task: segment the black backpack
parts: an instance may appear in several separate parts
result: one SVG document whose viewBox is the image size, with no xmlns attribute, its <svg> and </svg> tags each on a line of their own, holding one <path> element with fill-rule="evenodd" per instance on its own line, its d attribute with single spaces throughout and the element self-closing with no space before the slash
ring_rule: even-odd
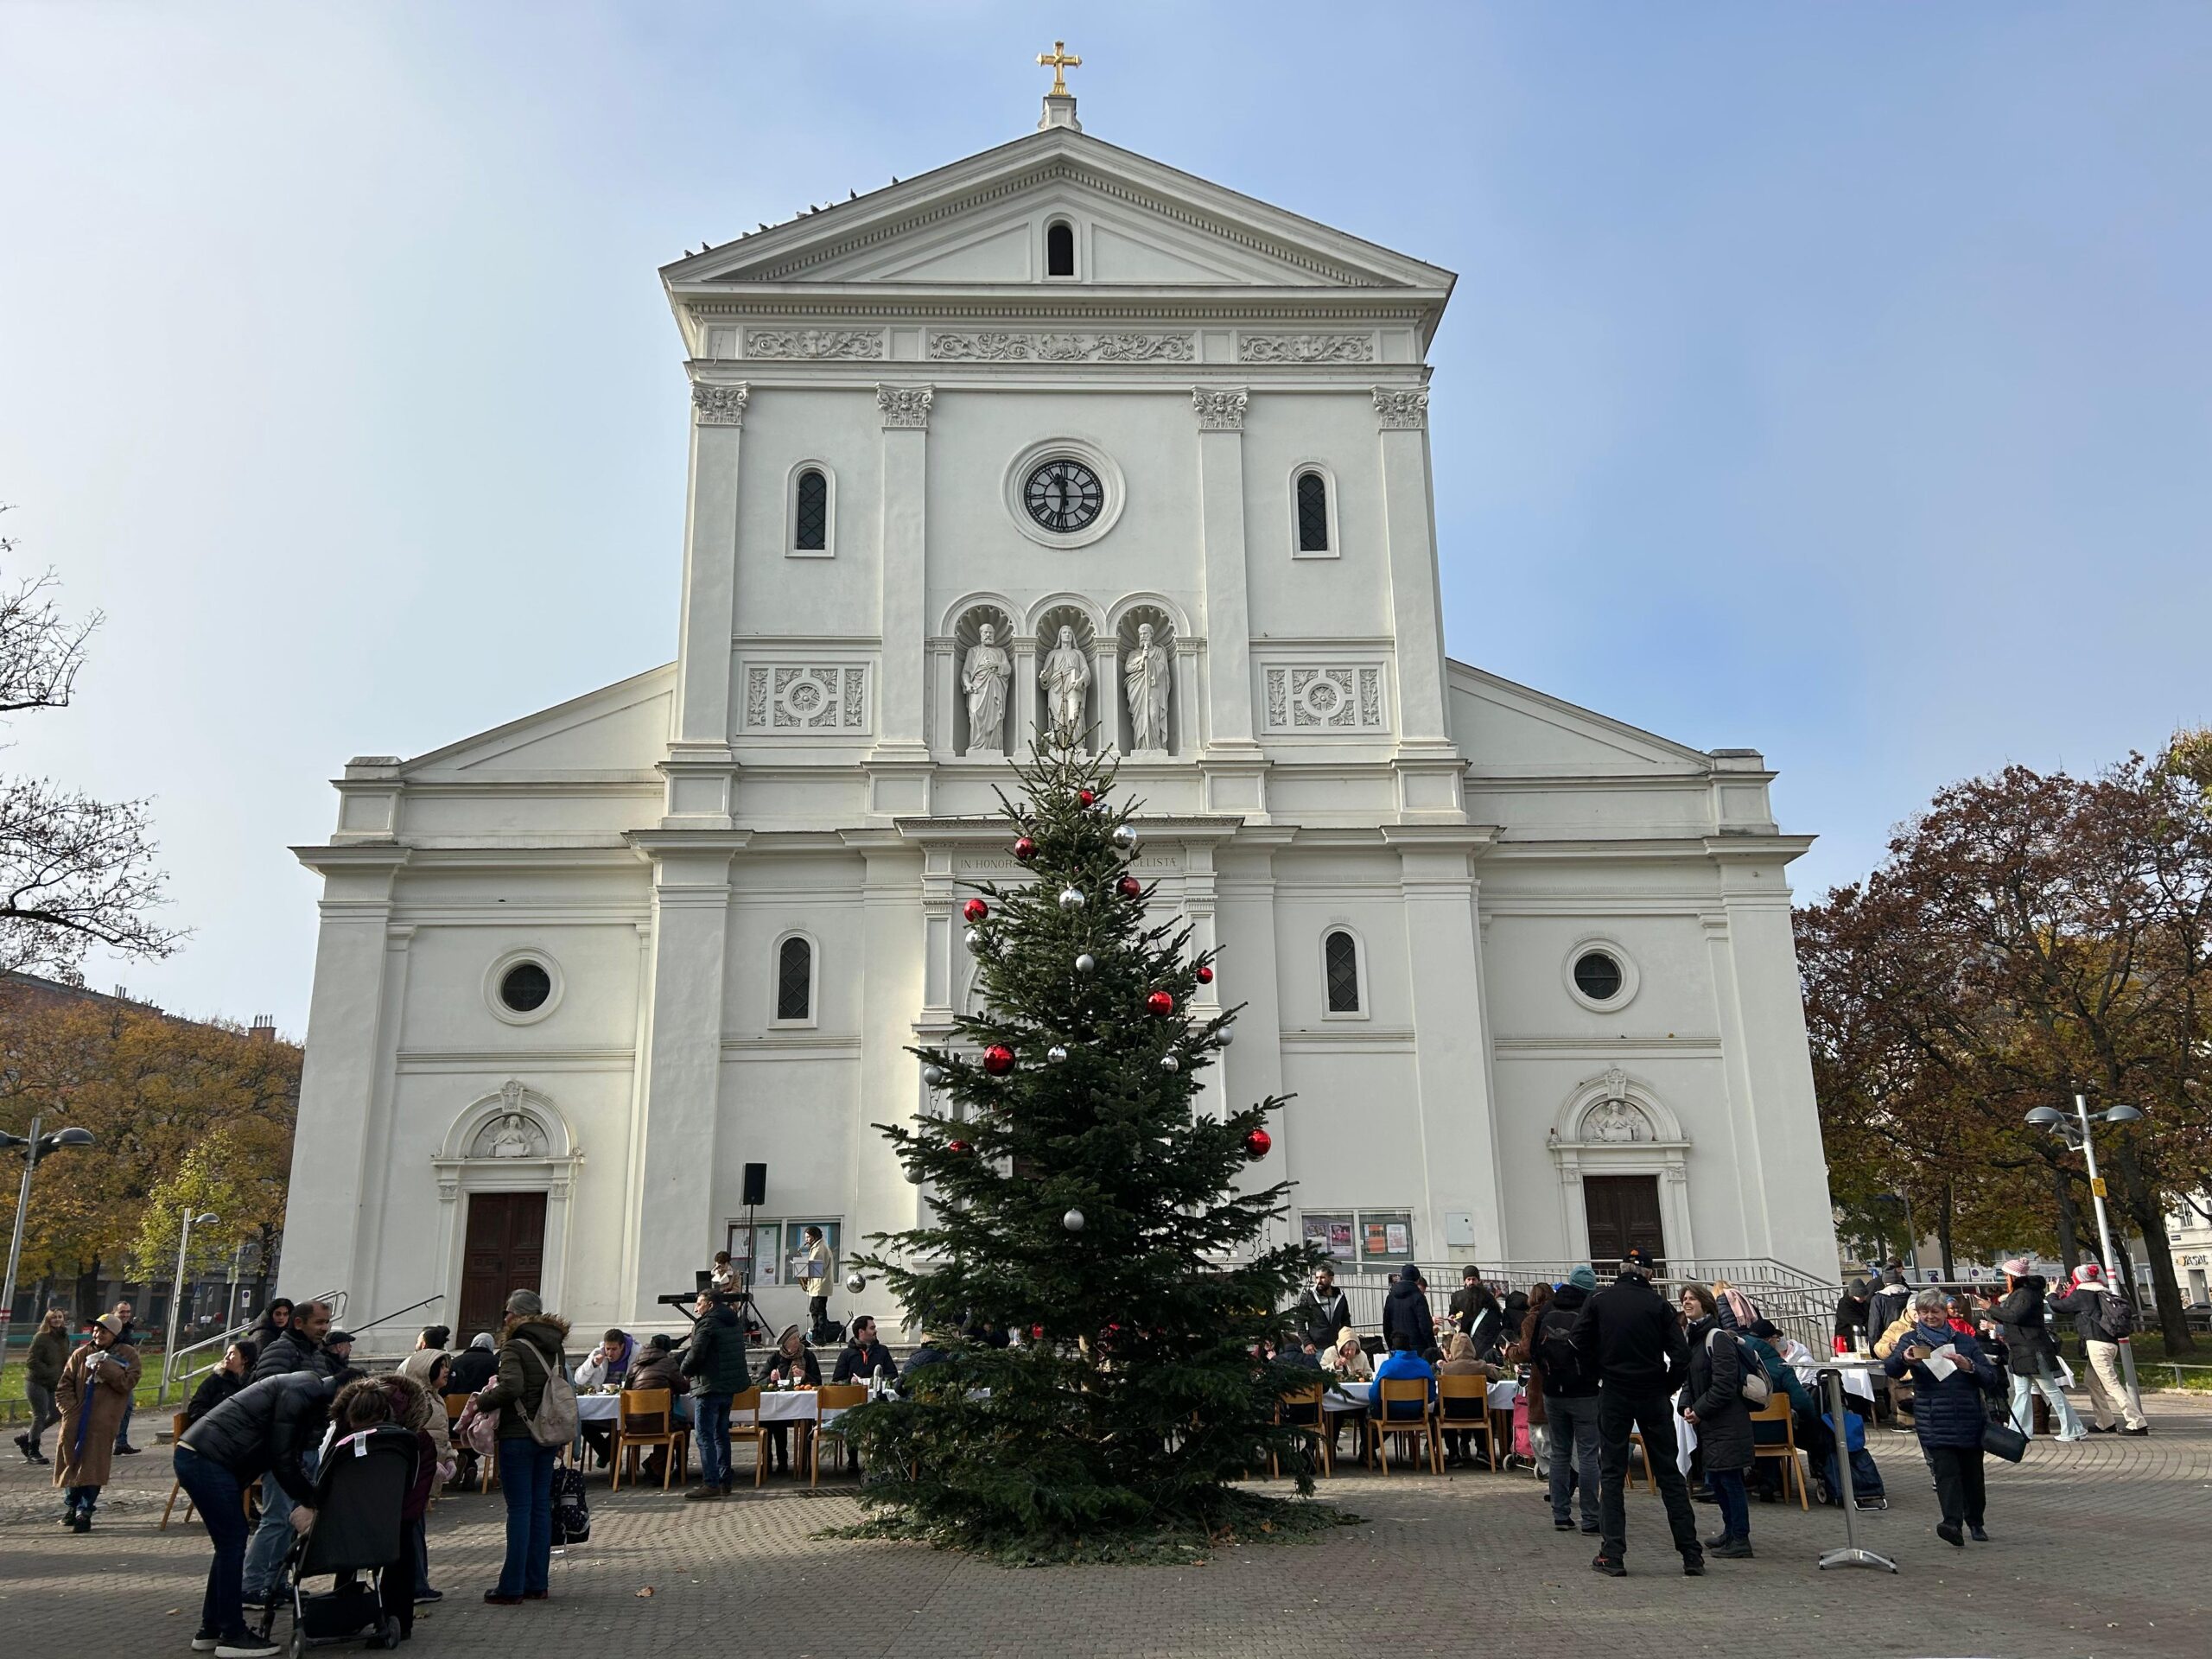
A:
<svg viewBox="0 0 2212 1659">
<path fill-rule="evenodd" d="M 591 1530 L 591 1518 L 586 1493 L 584 1476 L 581 1468 L 556 1468 L 552 1479 L 552 1542 L 558 1547 L 588 1541 Z"/>
<path fill-rule="evenodd" d="M 1533 1355 L 1542 1372 L 1545 1392 L 1563 1395 L 1586 1394 L 1595 1390 L 1596 1378 L 1586 1376 L 1582 1358 L 1571 1337 L 1580 1312 L 1554 1307 L 1546 1309 L 1536 1331 Z"/>
</svg>

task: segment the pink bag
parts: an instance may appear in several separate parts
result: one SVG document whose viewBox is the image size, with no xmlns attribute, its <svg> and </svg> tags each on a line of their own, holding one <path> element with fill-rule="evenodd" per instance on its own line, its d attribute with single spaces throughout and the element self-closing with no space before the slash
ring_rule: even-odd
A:
<svg viewBox="0 0 2212 1659">
<path fill-rule="evenodd" d="M 496 1457 L 498 1411 L 486 1412 L 480 1409 L 475 1398 L 471 1396 L 453 1430 L 452 1440 L 483 1458 Z"/>
<path fill-rule="evenodd" d="M 1512 1416 L 1512 1444 L 1514 1456 L 1535 1462 L 1529 1415 L 1529 1402 L 1525 1391 L 1514 1403 Z"/>
</svg>

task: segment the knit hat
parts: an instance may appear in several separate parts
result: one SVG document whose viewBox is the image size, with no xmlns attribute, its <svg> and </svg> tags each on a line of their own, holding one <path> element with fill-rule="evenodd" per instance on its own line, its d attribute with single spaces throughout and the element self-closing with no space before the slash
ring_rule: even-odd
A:
<svg viewBox="0 0 2212 1659">
<path fill-rule="evenodd" d="M 1593 1269 L 1589 1264 L 1580 1264 L 1572 1269 L 1567 1278 L 1566 1284 L 1586 1291 L 1595 1291 L 1598 1281 Z"/>
<path fill-rule="evenodd" d="M 2023 1258 L 2014 1257 L 2001 1263 L 2000 1270 L 2009 1276 L 2018 1278 L 2029 1276 L 2030 1269 L 2028 1262 Z"/>
<path fill-rule="evenodd" d="M 535 1291 L 521 1289 L 511 1294 L 505 1303 L 505 1311 L 509 1315 L 530 1318 L 541 1316 L 543 1311 L 542 1300 Z"/>
<path fill-rule="evenodd" d="M 1652 1272 L 1655 1264 L 1650 1253 L 1642 1247 L 1633 1247 L 1624 1253 L 1620 1264 L 1622 1270 L 1630 1270 L 1647 1276 Z"/>
<path fill-rule="evenodd" d="M 2102 1273 L 2100 1266 L 2094 1262 L 2083 1262 L 2075 1270 L 2075 1278 L 2076 1283 L 2094 1283 L 2102 1281 Z"/>
</svg>

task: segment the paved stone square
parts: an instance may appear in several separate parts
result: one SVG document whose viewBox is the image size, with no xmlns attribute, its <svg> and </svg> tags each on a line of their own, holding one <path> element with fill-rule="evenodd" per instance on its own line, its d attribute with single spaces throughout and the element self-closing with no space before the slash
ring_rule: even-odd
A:
<svg viewBox="0 0 2212 1659">
<path fill-rule="evenodd" d="M 1229 1548 L 1197 1567 L 1005 1570 L 910 1545 L 826 1541 L 815 1535 L 860 1514 L 845 1480 L 816 1496 L 786 1483 L 712 1506 L 594 1484 L 594 1539 L 554 1560 L 552 1601 L 508 1611 L 480 1603 L 501 1555 L 499 1495 L 444 1499 L 432 1515 L 432 1578 L 449 1598 L 419 1620 L 411 1650 L 561 1656 L 652 1652 L 978 1659 L 1004 1655 L 1139 1659 L 1287 1653 L 1660 1655 L 2158 1656 L 2204 1659 L 2212 1641 L 2212 1402 L 2170 1395 L 2152 1397 L 2153 1435 L 2035 1446 L 2020 1467 L 1991 1464 L 1990 1544 L 1955 1550 L 1934 1536 L 1935 1501 L 1910 1438 L 1882 1430 L 1872 1438 L 1892 1509 L 1864 1518 L 1861 1541 L 1897 1559 L 1904 1576 L 1815 1569 L 1815 1555 L 1843 1537 L 1838 1510 L 1754 1504 L 1754 1562 L 1713 1562 L 1703 1580 L 1680 1576 L 1655 1497 L 1630 1495 L 1630 1579 L 1607 1581 L 1589 1572 L 1590 1540 L 1556 1532 L 1528 1475 L 1342 1476 L 1325 1492 L 1365 1519 L 1310 1545 Z M 156 1530 L 169 1477 L 166 1447 L 124 1460 L 94 1533 L 80 1538 L 55 1528 L 45 1474 L 11 1459 L 0 1479 L 0 1624 L 11 1655 L 93 1648 L 127 1656 L 188 1649 L 208 1554 L 198 1522 Z"/>
</svg>

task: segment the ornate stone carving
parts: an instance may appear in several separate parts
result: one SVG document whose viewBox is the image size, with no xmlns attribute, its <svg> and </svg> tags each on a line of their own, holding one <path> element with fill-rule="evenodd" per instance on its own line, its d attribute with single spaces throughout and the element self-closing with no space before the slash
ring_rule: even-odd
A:
<svg viewBox="0 0 2212 1659">
<path fill-rule="evenodd" d="M 1057 632 L 1055 647 L 1046 656 L 1039 675 L 1039 683 L 1047 702 L 1048 728 L 1055 743 L 1063 747 L 1075 747 L 1082 742 L 1085 726 L 1085 704 L 1092 672 L 1087 658 L 1077 643 L 1073 626 L 1063 624 Z"/>
<path fill-rule="evenodd" d="M 1584 1115 L 1580 1137 L 1586 1144 L 1622 1145 L 1648 1141 L 1655 1138 L 1649 1118 L 1629 1096 L 1629 1080 L 1624 1070 L 1617 1065 L 1609 1068 L 1600 1081 L 1602 1096 Z"/>
<path fill-rule="evenodd" d="M 1251 363 L 1271 364 L 1362 363 L 1375 359 L 1374 342 L 1370 334 L 1292 334 L 1244 335 L 1239 340 L 1239 360 Z"/>
<path fill-rule="evenodd" d="M 864 360 L 881 359 L 886 355 L 883 334 L 878 330 L 762 330 L 749 331 L 745 340 L 747 356 L 760 359 L 811 360 L 825 359 Z"/>
<path fill-rule="evenodd" d="M 750 389 L 745 385 L 695 383 L 691 388 L 696 424 L 742 426 Z"/>
<path fill-rule="evenodd" d="M 1382 704 L 1382 669 L 1377 664 L 1268 664 L 1262 672 L 1268 730 L 1297 734 L 1379 733 L 1387 729 Z"/>
<path fill-rule="evenodd" d="M 927 429 L 933 398 L 933 389 L 930 387 L 906 387 L 878 385 L 876 400 L 882 413 L 882 424 L 885 429 Z"/>
<path fill-rule="evenodd" d="M 1244 388 L 1193 388 L 1192 397 L 1200 431 L 1242 431 L 1249 395 Z"/>
<path fill-rule="evenodd" d="M 1376 387 L 1373 395 L 1379 426 L 1382 430 L 1418 430 L 1425 429 L 1428 396 L 1425 388 Z"/>
<path fill-rule="evenodd" d="M 931 332 L 926 352 L 929 359 L 941 361 L 1011 361 L 1188 362 L 1195 359 L 1194 339 L 1187 334 L 1173 334 L 980 332 Z"/>
<path fill-rule="evenodd" d="M 995 625 L 987 622 L 980 625 L 977 643 L 969 649 L 961 669 L 961 684 L 966 701 L 969 725 L 966 753 L 998 755 L 1005 753 L 1004 722 L 1011 662 L 1005 650 L 995 643 Z"/>
<path fill-rule="evenodd" d="M 745 728 L 748 732 L 779 734 L 866 733 L 868 724 L 865 668 L 858 664 L 750 664 L 746 665 Z"/>
<path fill-rule="evenodd" d="M 1132 751 L 1139 753 L 1165 753 L 1168 748 L 1168 719 L 1173 674 L 1172 663 L 1167 651 L 1156 642 L 1152 623 L 1140 623 L 1135 644 L 1122 664 L 1126 702 L 1129 711 Z"/>
<path fill-rule="evenodd" d="M 524 1105 L 524 1085 L 512 1078 L 501 1087 L 501 1107 L 499 1115 L 484 1124 L 474 1136 L 467 1156 L 474 1159 L 543 1159 L 550 1154 L 546 1134 Z"/>
</svg>

